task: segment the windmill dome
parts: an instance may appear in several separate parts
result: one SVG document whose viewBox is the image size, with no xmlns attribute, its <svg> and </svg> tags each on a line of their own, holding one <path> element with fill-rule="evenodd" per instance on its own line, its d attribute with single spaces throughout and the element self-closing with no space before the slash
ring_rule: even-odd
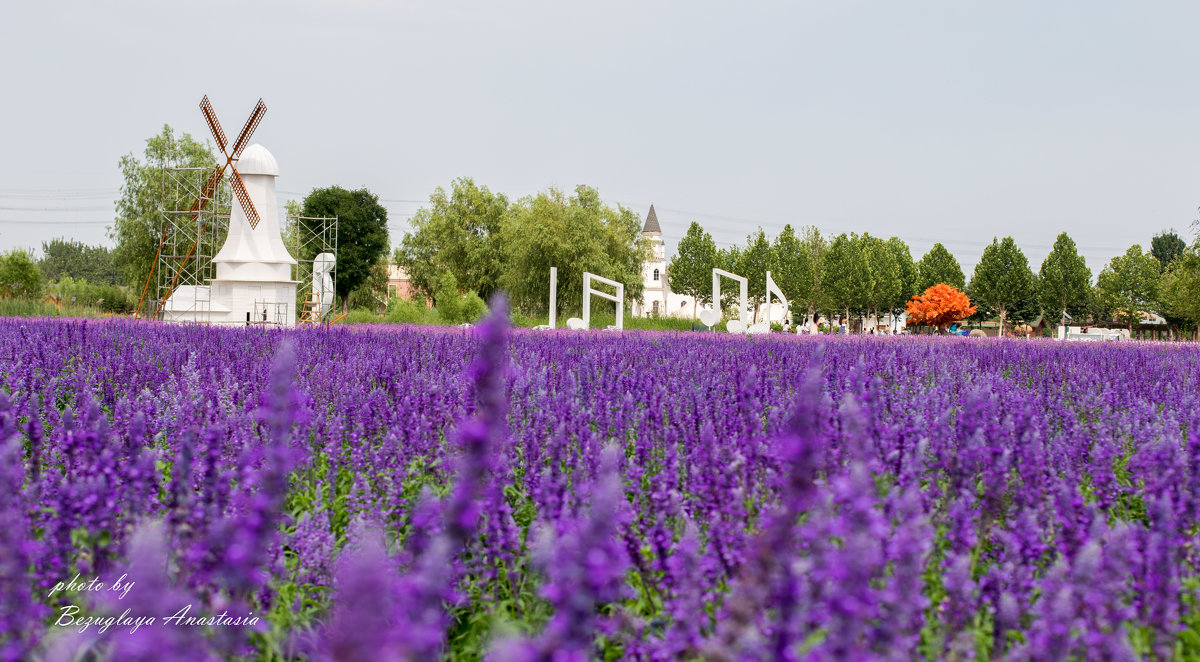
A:
<svg viewBox="0 0 1200 662">
<path fill-rule="evenodd" d="M 279 176 L 279 171 L 276 159 L 266 148 L 259 144 L 253 144 L 245 149 L 237 162 L 237 170 L 242 175 L 260 175 Z"/>
</svg>

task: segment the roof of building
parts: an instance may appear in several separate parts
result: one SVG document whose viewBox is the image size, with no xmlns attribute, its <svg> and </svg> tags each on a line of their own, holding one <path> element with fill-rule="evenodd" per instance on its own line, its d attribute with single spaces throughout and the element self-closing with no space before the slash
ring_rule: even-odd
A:
<svg viewBox="0 0 1200 662">
<path fill-rule="evenodd" d="M 650 233 L 656 233 L 661 234 L 662 232 L 654 208 L 653 204 L 651 204 L 642 232 L 643 234 Z"/>
<path fill-rule="evenodd" d="M 246 148 L 238 159 L 237 168 L 240 175 L 262 175 L 279 176 L 279 169 L 276 159 L 266 148 L 259 144 L 253 144 Z"/>
</svg>

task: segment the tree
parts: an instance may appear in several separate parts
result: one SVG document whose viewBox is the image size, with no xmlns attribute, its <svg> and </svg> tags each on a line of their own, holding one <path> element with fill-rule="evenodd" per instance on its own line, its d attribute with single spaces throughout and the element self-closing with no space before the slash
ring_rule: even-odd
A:
<svg viewBox="0 0 1200 662">
<path fill-rule="evenodd" d="M 996 311 L 1000 319 L 1000 335 L 1003 336 L 1009 311 L 1026 302 L 1034 300 L 1037 289 L 1036 279 L 1028 264 L 1027 259 L 1011 237 L 1006 237 L 1002 240 L 993 239 L 992 243 L 984 249 L 980 262 L 976 265 L 969 290 L 971 298 Z"/>
<path fill-rule="evenodd" d="M 164 230 L 162 210 L 188 210 L 194 203 L 203 179 L 217 163 L 207 142 L 199 142 L 185 132 L 177 138 L 170 125 L 164 125 L 160 134 L 147 139 L 144 153 L 145 161 L 140 161 L 131 153 L 120 158 L 120 166 L 124 180 L 120 198 L 116 203 L 116 217 L 107 234 L 116 242 L 112 257 L 124 280 L 140 296 L 154 265 Z M 189 191 L 184 187 L 167 186 L 165 168 L 197 168 L 196 191 Z"/>
<path fill-rule="evenodd" d="M 0 256 L 0 298 L 35 298 L 40 296 L 43 284 L 42 275 L 36 263 L 28 252 L 18 249 L 14 249 Z"/>
<path fill-rule="evenodd" d="M 1091 272 L 1082 256 L 1078 254 L 1075 243 L 1064 231 L 1057 237 L 1052 250 L 1042 263 L 1039 274 L 1037 298 L 1041 306 L 1049 314 L 1052 310 L 1060 319 L 1065 319 L 1068 314 L 1079 314 L 1086 309 L 1091 291 Z"/>
<path fill-rule="evenodd" d="M 874 285 L 867 258 L 861 250 L 861 243 L 855 234 L 847 235 L 843 233 L 832 241 L 824 257 L 821 289 L 827 305 L 834 310 L 843 311 L 848 321 L 851 308 L 858 310 L 865 308 L 872 289 Z"/>
<path fill-rule="evenodd" d="M 872 278 L 872 285 L 866 301 L 870 314 L 878 325 L 880 309 L 889 310 L 900 295 L 903 288 L 902 275 L 896 252 L 888 242 L 865 233 L 859 239 L 862 253 L 867 262 Z"/>
<path fill-rule="evenodd" d="M 1097 285 L 1097 295 L 1107 310 L 1111 310 L 1119 320 L 1126 323 L 1131 334 L 1134 323 L 1140 321 L 1142 310 L 1154 304 L 1159 276 L 1159 263 L 1150 253 L 1142 251 L 1140 245 L 1135 244 L 1128 249 L 1124 255 L 1114 257 L 1099 275 Z"/>
<path fill-rule="evenodd" d="M 714 240 L 697 222 L 693 221 L 684 237 L 678 243 L 675 255 L 667 267 L 668 282 L 671 290 L 684 295 L 694 297 L 693 319 L 696 315 L 698 302 L 711 303 L 711 272 L 715 265 L 717 250 Z"/>
<path fill-rule="evenodd" d="M 349 293 L 346 304 L 349 309 L 365 309 L 377 313 L 385 311 L 389 300 L 387 262 L 381 259 L 369 269 L 367 278 L 357 287 Z"/>
<path fill-rule="evenodd" d="M 445 272 L 441 277 L 435 290 L 435 296 L 438 302 L 435 309 L 440 321 L 450 324 L 474 323 L 487 311 L 487 304 L 474 292 L 469 290 L 463 295 L 452 272 Z"/>
<path fill-rule="evenodd" d="M 958 289 L 944 283 L 940 283 L 926 289 L 923 294 L 914 296 L 907 306 L 908 323 L 944 328 L 948 324 L 960 321 L 973 315 L 976 311 L 967 295 Z"/>
<path fill-rule="evenodd" d="M 499 244 L 502 226 L 508 215 L 509 201 L 503 194 L 493 193 L 485 186 L 477 186 L 472 179 L 466 177 L 453 180 L 450 193 L 439 187 L 430 195 L 429 206 L 421 208 L 410 221 L 413 231 L 405 235 L 395 255 L 397 263 L 405 267 L 417 288 L 432 294 L 442 275 L 448 272 L 454 274 L 458 286 L 476 292 L 486 301 L 498 287 L 503 266 L 503 253 Z"/>
<path fill-rule="evenodd" d="M 905 312 L 907 302 L 920 291 L 917 289 L 918 273 L 917 266 L 913 259 L 908 245 L 902 240 L 897 237 L 890 237 L 886 243 L 892 252 L 896 265 L 899 283 L 899 289 L 894 297 L 888 304 L 889 311 L 893 316 L 893 321 L 900 313 Z"/>
<path fill-rule="evenodd" d="M 1158 261 L 1159 273 L 1165 273 L 1174 261 L 1182 256 L 1187 246 L 1184 240 L 1173 230 L 1163 230 L 1152 238 L 1150 254 Z"/>
<path fill-rule="evenodd" d="M 369 279 L 372 269 L 387 253 L 389 246 L 389 237 L 387 227 L 387 211 L 379 202 L 377 196 L 364 188 L 351 191 L 338 186 L 314 189 L 303 201 L 303 217 L 338 217 L 338 242 L 335 267 L 336 279 L 336 295 L 341 299 L 343 312 L 348 309 L 348 295 Z"/>
<path fill-rule="evenodd" d="M 1193 328 L 1200 323 L 1200 248 L 1193 246 L 1172 262 L 1171 267 L 1162 278 L 1159 285 L 1158 297 L 1163 309 L 1173 316 L 1190 321 Z"/>
<path fill-rule="evenodd" d="M 773 247 L 777 262 L 776 267 L 778 273 L 773 273 L 773 278 L 788 300 L 794 320 L 798 320 L 807 315 L 807 302 L 814 288 L 814 271 L 813 258 L 803 240 L 797 237 L 791 225 L 787 224 L 775 239 Z"/>
<path fill-rule="evenodd" d="M 741 247 L 734 245 L 718 250 L 715 267 L 733 273 L 737 273 L 742 251 Z M 718 304 L 713 304 L 719 311 L 727 311 L 735 305 L 739 291 L 734 287 L 722 283 L 722 299 Z M 710 275 L 710 289 L 711 287 L 711 273 Z"/>
<path fill-rule="evenodd" d="M 949 251 L 940 243 L 936 243 L 922 258 L 917 265 L 918 276 L 916 289 L 923 292 L 933 285 L 939 283 L 945 283 L 960 289 L 965 288 L 965 277 L 959 263 Z"/>
<path fill-rule="evenodd" d="M 798 287 L 798 301 L 803 307 L 807 316 L 811 316 L 825 304 L 821 286 L 825 264 L 825 257 L 829 247 L 829 243 L 815 226 L 802 227 L 799 239 L 802 249 L 807 255 L 812 267 L 812 281 L 802 281 Z"/>
<path fill-rule="evenodd" d="M 547 311 L 550 267 L 557 267 L 557 304 L 561 308 L 578 310 L 581 306 L 583 272 L 587 271 L 624 284 L 626 304 L 641 298 L 644 288 L 642 269 L 649 253 L 649 243 L 641 237 L 641 221 L 634 212 L 621 206 L 614 208 L 602 203 L 596 189 L 580 186 L 571 197 L 554 188 L 519 201 L 510 207 L 510 220 L 503 225 L 501 239 L 506 267 L 500 278 L 500 286 L 511 294 L 514 306 L 529 313 Z"/>
<path fill-rule="evenodd" d="M 745 249 L 741 251 L 734 272 L 746 278 L 748 282 L 748 297 L 750 302 L 753 323 L 758 321 L 758 311 L 765 298 L 766 282 L 766 271 L 778 271 L 774 251 L 761 226 L 756 233 L 748 235 Z"/>
<path fill-rule="evenodd" d="M 83 280 L 96 285 L 117 285 L 120 281 L 120 273 L 115 266 L 110 250 L 103 246 L 90 246 L 78 241 L 58 238 L 42 244 L 43 257 L 37 264 L 46 279 L 52 281 L 68 278 L 76 280 Z"/>
</svg>

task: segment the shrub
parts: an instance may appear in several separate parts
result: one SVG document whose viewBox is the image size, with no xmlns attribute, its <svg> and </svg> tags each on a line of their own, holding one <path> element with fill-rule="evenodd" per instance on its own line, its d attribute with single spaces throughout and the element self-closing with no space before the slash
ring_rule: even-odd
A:
<svg viewBox="0 0 1200 662">
<path fill-rule="evenodd" d="M 114 285 L 100 285 L 92 284 L 85 280 L 65 277 L 44 288 L 50 295 L 56 297 L 60 306 L 73 309 L 78 308 L 97 308 L 104 313 L 125 314 L 133 312 L 135 303 L 125 289 Z"/>
<path fill-rule="evenodd" d="M 348 324 L 357 324 L 380 323 L 387 321 L 386 319 L 369 310 L 361 308 L 357 308 L 350 311 L 345 318 L 341 321 Z"/>
<path fill-rule="evenodd" d="M 35 262 L 27 252 L 16 248 L 0 256 L 0 297 L 7 298 L 35 298 L 41 295 L 43 284 L 43 277 Z"/>
<path fill-rule="evenodd" d="M 457 282 L 453 274 L 446 273 L 441 278 L 435 291 L 435 307 L 438 318 L 444 323 L 451 324 L 474 323 L 488 310 L 486 304 L 474 291 L 469 291 L 464 295 L 459 293 Z"/>
<path fill-rule="evenodd" d="M 434 324 L 438 322 L 436 313 L 422 302 L 398 297 L 392 297 L 387 304 L 386 318 L 389 323 L 420 324 Z"/>
</svg>

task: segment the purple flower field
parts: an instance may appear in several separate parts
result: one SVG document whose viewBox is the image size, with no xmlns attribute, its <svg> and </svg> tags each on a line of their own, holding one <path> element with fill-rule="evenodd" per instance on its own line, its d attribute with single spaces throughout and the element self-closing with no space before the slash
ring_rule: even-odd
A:
<svg viewBox="0 0 1200 662">
<path fill-rule="evenodd" d="M 1200 349 L 1189 345 L 1056 343 L 955 338 L 735 337 L 717 333 L 512 332 L 496 318 L 471 330 L 404 327 L 342 328 L 281 332 L 105 322 L 0 319 L 0 660 L 71 660 L 89 650 L 110 660 L 539 660 L 1174 659 L 1200 655 L 1198 524 L 1200 520 Z"/>
</svg>

